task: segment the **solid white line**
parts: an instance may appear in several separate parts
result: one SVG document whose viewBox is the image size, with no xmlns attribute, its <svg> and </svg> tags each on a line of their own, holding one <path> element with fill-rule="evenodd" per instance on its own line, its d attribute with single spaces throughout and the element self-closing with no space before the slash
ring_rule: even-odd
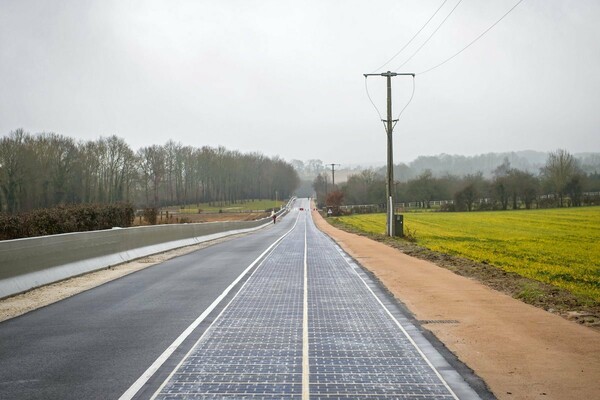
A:
<svg viewBox="0 0 600 400">
<path fill-rule="evenodd" d="M 293 227 L 273 243 L 250 264 L 215 300 L 188 328 L 184 331 L 155 361 L 133 384 L 118 400 L 131 400 L 137 393 L 148 381 L 172 354 L 183 342 L 199 325 L 218 305 L 237 284 L 261 259 L 295 228 L 298 218 Z"/>
<path fill-rule="evenodd" d="M 388 315 L 395 323 L 398 326 L 405 336 L 417 351 L 448 390 L 455 400 L 460 400 L 442 376 L 412 338 L 405 329 L 373 291 L 362 277 L 353 267 L 346 257 L 343 249 L 331 238 L 321 231 L 317 229 L 318 233 L 335 244 L 335 248 L 342 257 L 348 266 L 351 267 L 353 273 L 362 281 L 365 286 Z M 312 220 L 312 214 L 311 216 L 311 222 Z"/>
<path fill-rule="evenodd" d="M 307 251 L 308 247 L 307 238 L 307 219 L 305 216 L 304 254 L 304 279 L 303 284 L 304 288 L 303 295 L 303 348 L 302 371 L 302 400 L 308 400 L 310 397 L 309 364 L 309 347 L 308 324 L 308 274 Z"/>
<path fill-rule="evenodd" d="M 452 395 L 454 399 L 459 400 L 457 396 L 445 380 L 418 346 L 405 329 L 368 285 L 367 283 L 353 267 L 352 269 L 352 264 L 348 261 L 344 255 L 343 249 L 338 245 L 336 245 L 338 251 L 346 263 L 350 266 L 352 270 L 358 277 L 380 305 L 400 329 L 406 337 L 440 380 Z"/>
<path fill-rule="evenodd" d="M 254 276 L 270 255 L 270 254 L 266 256 L 254 270 L 250 276 L 243 284 L 237 292 L 227 304 L 223 308 L 207 329 L 203 333 L 180 361 L 151 397 L 150 400 L 155 400 L 160 394 L 163 389 L 173 377 L 188 358 L 192 355 L 199 344 L 211 330 L 213 326 L 220 320 L 223 314 L 227 311 L 229 307 L 237 298 Z M 273 251 L 278 246 L 276 246 L 271 250 Z"/>
</svg>

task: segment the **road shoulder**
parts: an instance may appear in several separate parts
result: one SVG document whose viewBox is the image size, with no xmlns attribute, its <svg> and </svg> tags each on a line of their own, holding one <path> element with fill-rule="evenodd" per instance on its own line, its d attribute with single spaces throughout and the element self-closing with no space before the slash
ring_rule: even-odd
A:
<svg viewBox="0 0 600 400">
<path fill-rule="evenodd" d="M 600 374 L 600 333 L 514 299 L 470 279 L 457 275 L 430 262 L 414 258 L 384 244 L 332 227 L 317 213 L 313 211 L 313 218 L 319 228 L 339 243 L 342 248 L 376 276 L 393 295 L 405 304 L 418 320 L 479 376 L 485 381 L 499 399 L 547 399 L 594 398 L 598 393 L 597 379 Z"/>
<path fill-rule="evenodd" d="M 151 255 L 127 262 L 63 280 L 35 288 L 23 293 L 0 299 L 0 322 L 11 319 L 70 297 L 127 275 L 161 263 L 175 257 L 181 256 L 225 241 L 246 235 L 242 233 L 208 241 Z"/>
</svg>

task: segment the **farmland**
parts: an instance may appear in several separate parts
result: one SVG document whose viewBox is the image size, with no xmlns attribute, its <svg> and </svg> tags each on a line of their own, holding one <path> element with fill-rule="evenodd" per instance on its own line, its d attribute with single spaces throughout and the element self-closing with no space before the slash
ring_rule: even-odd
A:
<svg viewBox="0 0 600 400">
<path fill-rule="evenodd" d="M 286 203 L 282 201 L 268 200 L 251 200 L 249 201 L 240 201 L 236 203 L 229 203 L 226 205 L 219 205 L 218 201 L 213 204 L 203 203 L 197 205 L 188 205 L 180 207 L 169 207 L 167 208 L 185 214 L 195 214 L 200 210 L 203 212 L 242 212 L 261 211 L 274 208 L 275 207 L 279 207 Z"/>
<path fill-rule="evenodd" d="M 408 213 L 404 215 L 405 229 L 415 237 L 417 244 L 434 251 L 453 255 L 492 265 L 510 272 L 564 289 L 576 295 L 600 301 L 600 207 L 562 209 L 467 213 Z M 340 217 L 339 222 L 367 233 L 382 234 L 385 230 L 385 214 L 368 214 Z"/>
</svg>

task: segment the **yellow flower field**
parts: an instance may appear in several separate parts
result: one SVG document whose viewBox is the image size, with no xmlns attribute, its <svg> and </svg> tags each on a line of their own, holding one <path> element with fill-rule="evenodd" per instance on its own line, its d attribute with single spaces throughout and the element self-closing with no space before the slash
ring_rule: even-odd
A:
<svg viewBox="0 0 600 400">
<path fill-rule="evenodd" d="M 562 209 L 459 213 L 408 213 L 404 214 L 405 228 L 413 232 L 418 244 L 435 251 L 451 254 L 490 264 L 520 275 L 566 289 L 575 294 L 582 295 L 600 302 L 600 207 Z M 380 234 L 385 231 L 385 214 L 369 214 L 341 217 L 339 221 L 366 232 Z"/>
</svg>

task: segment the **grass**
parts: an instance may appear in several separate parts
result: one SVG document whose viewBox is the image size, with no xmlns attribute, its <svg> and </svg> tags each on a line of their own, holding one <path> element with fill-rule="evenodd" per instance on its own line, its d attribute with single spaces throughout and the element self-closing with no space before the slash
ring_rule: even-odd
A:
<svg viewBox="0 0 600 400">
<path fill-rule="evenodd" d="M 457 213 L 404 213 L 405 229 L 411 231 L 418 245 L 437 252 L 458 256 L 498 267 L 505 271 L 564 289 L 576 295 L 600 302 L 600 207 L 520 211 Z M 367 233 L 380 234 L 385 231 L 385 214 L 369 214 L 340 217 L 339 222 Z M 537 296 L 535 287 L 523 288 L 523 297 Z"/>
<path fill-rule="evenodd" d="M 207 203 L 187 205 L 177 209 L 180 213 L 186 213 L 197 214 L 199 209 L 209 212 L 218 212 L 220 209 L 224 212 L 234 212 L 251 211 L 271 209 L 276 206 L 281 206 L 283 201 L 267 200 L 252 200 L 254 201 L 240 202 L 234 204 L 218 205 L 218 203 L 211 205 Z"/>
</svg>

